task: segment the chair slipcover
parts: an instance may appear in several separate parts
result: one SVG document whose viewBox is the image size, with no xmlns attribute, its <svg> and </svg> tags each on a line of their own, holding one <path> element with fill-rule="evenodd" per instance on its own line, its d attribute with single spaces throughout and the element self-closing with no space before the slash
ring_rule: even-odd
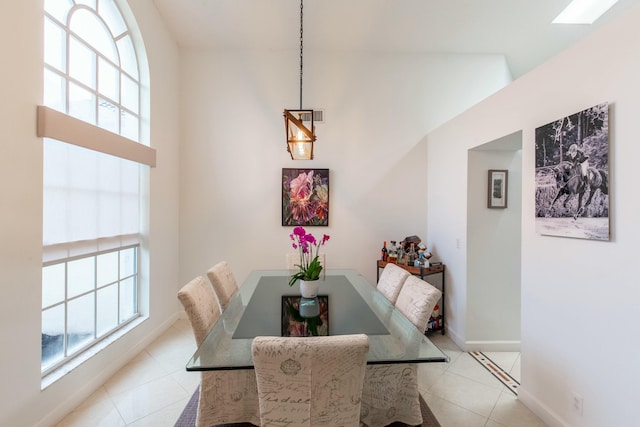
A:
<svg viewBox="0 0 640 427">
<path fill-rule="evenodd" d="M 255 372 L 251 370 L 233 370 L 231 371 L 207 371 L 201 372 L 200 392 L 196 422 L 196 427 L 209 427 L 217 424 L 248 422 L 259 426 L 258 399 Z M 198 346 L 200 345 L 219 318 L 221 313 L 218 301 L 211 285 L 202 277 L 197 277 L 184 286 L 178 293 L 178 298 L 182 304 L 189 318 Z"/>
<path fill-rule="evenodd" d="M 256 337 L 253 342 L 252 352 L 258 387 L 261 422 L 261 427 L 280 426 L 312 427 L 359 426 L 359 422 L 362 389 L 369 343 L 367 335 L 361 334 L 321 337 Z"/>
<path fill-rule="evenodd" d="M 388 365 L 367 365 L 363 393 L 361 415 L 361 421 L 370 427 L 376 427 L 385 426 L 394 422 L 400 422 L 411 425 L 420 425 L 422 421 L 419 399 L 416 364 L 392 364 Z M 415 327 L 424 332 L 434 307 L 441 296 L 441 291 L 418 277 L 410 275 L 403 283 L 395 304 L 398 311 L 408 318 Z"/>
<path fill-rule="evenodd" d="M 434 308 L 442 295 L 441 291 L 429 283 L 415 276 L 411 276 L 405 281 L 396 301 L 396 306 L 420 331 L 424 333 Z"/>
<path fill-rule="evenodd" d="M 188 317 L 198 346 L 204 341 L 204 339 L 221 314 L 216 295 L 211 285 L 201 276 L 192 280 L 180 289 L 177 296 L 183 306 Z"/>
<path fill-rule="evenodd" d="M 395 304 L 400 291 L 405 281 L 410 274 L 409 272 L 393 263 L 388 263 L 383 270 L 379 278 L 377 286 L 377 290 L 381 293 L 393 304 Z"/>
<path fill-rule="evenodd" d="M 217 296 L 222 310 L 224 310 L 233 296 L 237 292 L 239 288 L 228 262 L 223 261 L 218 263 L 208 270 L 207 275 L 212 285 Z"/>
</svg>

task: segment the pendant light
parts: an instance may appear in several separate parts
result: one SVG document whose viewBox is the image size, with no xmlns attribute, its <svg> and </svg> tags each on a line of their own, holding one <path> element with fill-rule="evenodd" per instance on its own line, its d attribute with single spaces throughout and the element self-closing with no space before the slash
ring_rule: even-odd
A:
<svg viewBox="0 0 640 427">
<path fill-rule="evenodd" d="M 313 159 L 313 146 L 316 139 L 313 115 L 313 110 L 302 108 L 303 58 L 303 0 L 300 3 L 300 108 L 295 110 L 287 109 L 284 110 L 284 115 L 287 144 L 287 150 L 290 154 L 293 160 L 309 160 Z"/>
</svg>

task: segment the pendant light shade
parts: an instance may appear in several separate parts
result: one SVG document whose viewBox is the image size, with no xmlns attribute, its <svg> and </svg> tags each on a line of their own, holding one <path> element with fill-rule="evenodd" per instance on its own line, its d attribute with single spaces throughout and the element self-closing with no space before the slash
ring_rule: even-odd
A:
<svg viewBox="0 0 640 427">
<path fill-rule="evenodd" d="M 300 96 L 300 109 L 284 109 L 284 115 L 287 149 L 293 160 L 309 160 L 313 159 L 313 146 L 316 139 L 314 123 L 313 119 L 314 115 L 313 110 L 307 109 L 302 109 L 303 54 L 303 0 L 300 3 Z"/>
<path fill-rule="evenodd" d="M 315 129 L 313 121 L 313 110 L 284 110 L 285 128 L 287 140 L 287 150 L 290 154 L 293 160 L 309 160 L 313 159 L 313 145 L 316 139 L 315 133 Z"/>
</svg>

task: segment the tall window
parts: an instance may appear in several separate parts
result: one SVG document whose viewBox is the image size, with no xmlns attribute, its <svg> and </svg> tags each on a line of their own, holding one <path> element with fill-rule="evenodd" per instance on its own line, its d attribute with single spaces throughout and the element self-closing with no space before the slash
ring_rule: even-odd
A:
<svg viewBox="0 0 640 427">
<path fill-rule="evenodd" d="M 118 6 L 120 0 L 45 0 L 44 105 L 38 111 L 38 134 L 44 138 L 43 188 L 42 351 L 42 373 L 46 374 L 93 345 L 139 316 L 138 300 L 140 281 L 139 267 L 141 234 L 146 219 L 141 213 L 146 205 L 145 174 L 155 161 L 155 152 L 139 143 L 141 132 L 141 86 L 138 59 L 130 30 Z"/>
</svg>

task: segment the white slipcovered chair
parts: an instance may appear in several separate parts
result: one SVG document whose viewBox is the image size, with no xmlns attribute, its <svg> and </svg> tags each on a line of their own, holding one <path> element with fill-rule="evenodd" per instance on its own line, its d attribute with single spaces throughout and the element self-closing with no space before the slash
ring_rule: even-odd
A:
<svg viewBox="0 0 640 427">
<path fill-rule="evenodd" d="M 258 387 L 261 423 L 262 427 L 290 426 L 303 427 L 334 426 L 356 427 L 360 425 L 360 409 L 362 389 L 369 343 L 367 335 L 362 334 L 319 337 L 255 337 L 252 346 L 252 352 Z"/>
<path fill-rule="evenodd" d="M 228 262 L 226 261 L 221 261 L 208 270 L 207 275 L 218 298 L 221 310 L 225 309 L 234 295 L 238 291 L 239 287 Z"/>
<path fill-rule="evenodd" d="M 217 424 L 248 422 L 259 426 L 258 399 L 255 372 L 251 370 L 229 370 L 225 371 L 201 371 L 200 391 L 196 421 L 196 427 L 210 427 Z M 211 329 L 219 319 L 221 311 L 218 301 L 211 284 L 206 281 L 203 277 L 199 276 L 182 287 L 177 295 L 187 314 L 198 346 L 202 343 Z"/>
<path fill-rule="evenodd" d="M 424 333 L 427 327 L 428 322 L 435 306 L 440 299 L 442 295 L 441 291 L 429 283 L 415 276 L 412 276 L 406 279 L 396 301 L 396 308 L 406 316 L 420 331 Z"/>
<path fill-rule="evenodd" d="M 394 422 L 400 422 L 411 425 L 422 425 L 422 418 L 420 406 L 416 364 L 408 364 L 370 365 L 366 369 L 361 412 L 361 421 L 370 427 L 378 427 L 385 426 Z M 435 305 L 442 295 L 440 290 L 418 277 L 410 275 L 404 281 L 396 301 L 396 309 L 409 319 L 413 325 L 423 333 L 426 329 L 428 321 Z"/>
<path fill-rule="evenodd" d="M 407 271 L 393 263 L 388 263 L 384 268 L 379 278 L 376 289 L 382 294 L 393 304 L 395 304 L 401 289 L 405 281 L 411 274 Z"/>
</svg>

